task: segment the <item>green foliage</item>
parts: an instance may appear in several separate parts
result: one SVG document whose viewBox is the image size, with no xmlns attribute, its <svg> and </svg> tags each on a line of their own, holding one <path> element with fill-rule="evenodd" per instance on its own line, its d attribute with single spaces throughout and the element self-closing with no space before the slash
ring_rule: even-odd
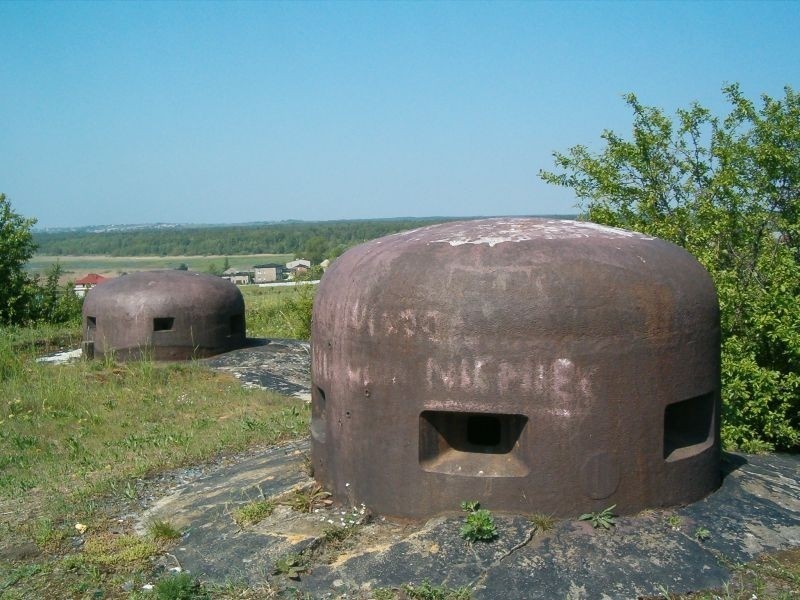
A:
<svg viewBox="0 0 800 600">
<path fill-rule="evenodd" d="M 207 273 L 217 276 L 221 276 L 224 270 L 218 266 L 216 262 L 211 262 L 208 266 L 206 270 Z"/>
<path fill-rule="evenodd" d="M 759 105 L 745 98 L 736 84 L 722 89 L 731 111 L 721 119 L 697 104 L 677 112 L 674 120 L 657 108 L 642 105 L 632 93 L 625 98 L 633 113 L 632 139 L 627 140 L 608 130 L 601 135 L 606 147 L 598 155 L 579 145 L 554 156 L 558 172 L 539 172 L 544 181 L 574 189 L 588 220 L 653 235 L 683 246 L 705 266 L 715 280 L 721 308 L 722 360 L 723 440 L 726 446 L 751 451 L 797 448 L 800 441 L 800 293 L 800 97 L 789 86 L 780 100 L 763 95 Z"/>
<path fill-rule="evenodd" d="M 274 572 L 285 576 L 291 579 L 300 580 L 300 575 L 308 570 L 308 563 L 306 559 L 302 554 L 294 553 L 290 553 L 283 556 L 276 561 L 274 568 Z"/>
<path fill-rule="evenodd" d="M 5 195 L 0 193 L 0 324 L 22 323 L 28 320 L 32 289 L 30 281 L 22 268 L 32 256 L 36 247 L 30 230 L 37 220 L 24 218 L 13 210 Z"/>
<path fill-rule="evenodd" d="M 551 515 L 541 513 L 537 513 L 528 518 L 533 527 L 534 533 L 543 533 L 551 530 L 555 524 L 555 518 Z"/>
<path fill-rule="evenodd" d="M 4 334 L 0 338 L 0 382 L 19 376 L 23 373 L 24 367 L 24 363 L 22 358 L 18 352 L 14 349 L 9 339 Z"/>
<path fill-rule="evenodd" d="M 224 448 L 233 451 L 258 443 L 268 444 L 298 436 L 307 431 L 308 407 L 265 391 L 244 389 L 233 377 L 213 372 L 198 364 L 156 364 L 145 361 L 121 364 L 82 361 L 59 367 L 34 362 L 32 355 L 0 349 L 0 365 L 9 364 L 3 356 L 17 356 L 19 360 L 6 371 L 0 408 L 0 498 L 17 498 L 35 487 L 41 496 L 56 499 L 94 491 L 115 492 L 126 497 L 136 497 L 136 489 L 129 486 L 131 479 L 146 473 L 208 458 Z M 5 345 L 5 336 L 0 336 L 0 345 Z"/>
<path fill-rule="evenodd" d="M 146 229 L 126 231 L 86 232 L 36 232 L 34 238 L 41 254 L 62 255 L 161 256 L 226 255 L 271 253 L 295 255 L 299 253 L 316 264 L 326 258 L 334 259 L 348 248 L 371 239 L 398 232 L 450 220 L 445 218 L 405 218 L 397 219 L 282 223 L 202 227 L 179 227 L 167 229 Z"/>
<path fill-rule="evenodd" d="M 180 538 L 181 534 L 180 530 L 167 521 L 157 520 L 148 524 L 148 532 L 154 540 L 167 541 L 176 540 Z"/>
<path fill-rule="evenodd" d="M 281 503 L 298 512 L 305 513 L 311 513 L 315 509 L 320 507 L 329 505 L 332 503 L 330 499 L 331 494 L 323 489 L 317 482 L 308 487 L 299 489 L 290 494 L 286 500 Z"/>
<path fill-rule="evenodd" d="M 707 528 L 699 527 L 695 530 L 694 535 L 695 539 L 701 542 L 705 542 L 711 538 L 711 532 Z"/>
<path fill-rule="evenodd" d="M 464 501 L 461 505 L 462 510 L 468 513 L 464 523 L 460 529 L 460 536 L 469 542 L 482 541 L 490 541 L 497 537 L 497 531 L 494 522 L 493 516 L 490 511 L 480 508 L 480 504 L 476 501 Z"/>
<path fill-rule="evenodd" d="M 607 530 L 616 525 L 616 520 L 613 511 L 616 505 L 612 505 L 598 512 L 585 513 L 579 516 L 579 520 L 585 521 L 589 521 L 595 529 L 601 528 Z"/>
<path fill-rule="evenodd" d="M 0 325 L 21 325 L 36 321 L 52 323 L 62 323 L 80 318 L 82 302 L 74 293 L 74 287 L 59 288 L 59 280 L 64 271 L 57 262 L 48 269 L 44 283 L 38 277 L 30 278 L 23 268 L 32 257 L 36 248 L 30 228 L 35 224 L 36 219 L 25 219 L 15 212 L 4 194 L 0 194 Z"/>
<path fill-rule="evenodd" d="M 232 515 L 235 522 L 239 525 L 249 525 L 256 524 L 272 514 L 275 508 L 275 503 L 267 500 L 257 500 L 244 505 L 234 510 Z"/>
<path fill-rule="evenodd" d="M 469 600 L 471 593 L 467 587 L 457 588 L 449 588 L 445 586 L 434 586 L 427 581 L 417 585 L 407 584 L 402 586 L 401 588 L 407 598 L 418 600 Z"/>
<path fill-rule="evenodd" d="M 320 280 L 324 272 L 323 268 L 318 264 L 311 266 L 307 271 L 303 272 L 298 272 L 294 277 L 294 281 L 315 281 Z"/>
<path fill-rule="evenodd" d="M 241 289 L 245 297 L 248 335 L 258 337 L 301 339 L 308 340 L 310 337 L 313 303 L 316 286 L 305 284 L 295 286 L 276 288 L 258 288 L 248 287 Z"/>
<path fill-rule="evenodd" d="M 29 282 L 31 287 L 28 310 L 28 318 L 33 321 L 57 324 L 80 320 L 82 307 L 82 299 L 77 296 L 74 291 L 74 285 L 70 284 L 60 287 L 59 281 L 63 274 L 63 269 L 58 261 L 47 270 L 43 284 L 37 275 Z"/>
<path fill-rule="evenodd" d="M 83 562 L 93 565 L 102 566 L 118 566 L 136 563 L 142 563 L 159 552 L 159 548 L 155 543 L 145 538 L 127 534 L 119 535 L 102 534 L 86 540 L 81 558 Z"/>
<path fill-rule="evenodd" d="M 159 580 L 154 589 L 156 600 L 207 600 L 212 596 L 205 590 L 200 582 L 196 580 L 188 573 L 179 573 Z"/>
<path fill-rule="evenodd" d="M 339 526 L 334 525 L 325 528 L 323 531 L 323 539 L 327 546 L 339 547 L 348 540 L 358 535 L 359 531 L 358 527 L 354 525 Z"/>
</svg>

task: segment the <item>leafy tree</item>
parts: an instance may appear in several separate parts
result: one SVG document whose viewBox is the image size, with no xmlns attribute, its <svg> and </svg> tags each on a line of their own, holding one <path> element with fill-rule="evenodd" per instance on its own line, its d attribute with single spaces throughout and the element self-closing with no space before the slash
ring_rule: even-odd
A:
<svg viewBox="0 0 800 600">
<path fill-rule="evenodd" d="M 313 264 L 318 264 L 327 257 L 325 256 L 329 249 L 328 242 L 324 237 L 318 235 L 308 239 L 305 243 L 302 253 Z"/>
<path fill-rule="evenodd" d="M 31 283 L 23 268 L 33 255 L 36 247 L 30 230 L 37 220 L 27 219 L 15 212 L 4 194 L 0 194 L 0 324 L 11 324 L 25 321 L 28 317 L 28 309 L 31 298 Z"/>
<path fill-rule="evenodd" d="M 677 112 L 673 120 L 660 109 L 642 105 L 633 93 L 624 97 L 633 114 L 632 136 L 628 140 L 609 130 L 602 133 L 604 148 L 598 154 L 581 145 L 554 154 L 556 170 L 539 172 L 546 182 L 574 189 L 587 220 L 658 236 L 685 247 L 709 270 L 716 284 L 721 306 L 722 356 L 723 439 L 726 445 L 750 451 L 797 448 L 800 443 L 800 171 L 800 96 L 787 86 L 781 99 L 762 95 L 758 104 L 746 98 L 735 84 L 722 88 L 730 109 L 722 119 L 696 103 Z"/>
<path fill-rule="evenodd" d="M 105 254 L 116 256 L 165 255 L 169 256 L 266 253 L 293 254 L 301 252 L 312 238 L 318 238 L 311 243 L 322 258 L 334 258 L 346 249 L 365 241 L 389 234 L 449 220 L 441 218 L 405 218 L 349 221 L 297 222 L 201 227 L 181 227 L 173 229 L 142 229 L 122 231 L 35 232 L 34 237 L 40 253 L 49 255 L 78 254 L 84 255 Z"/>
<path fill-rule="evenodd" d="M 82 307 L 82 299 L 78 298 L 74 291 L 74 284 L 68 284 L 60 287 L 60 280 L 64 272 L 60 262 L 55 262 L 47 271 L 44 283 L 40 282 L 38 275 L 30 282 L 32 291 L 27 311 L 28 319 L 53 323 L 62 323 L 72 320 L 79 320 Z"/>
</svg>

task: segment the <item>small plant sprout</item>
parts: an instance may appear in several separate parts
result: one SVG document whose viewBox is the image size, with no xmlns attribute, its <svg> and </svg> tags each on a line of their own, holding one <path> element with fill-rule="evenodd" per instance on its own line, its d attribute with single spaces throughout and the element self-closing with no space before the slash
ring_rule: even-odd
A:
<svg viewBox="0 0 800 600">
<path fill-rule="evenodd" d="M 579 520 L 584 521 L 589 521 L 595 529 L 601 528 L 607 530 L 609 530 L 616 525 L 616 520 L 613 511 L 616 505 L 612 505 L 598 512 L 585 513 L 579 516 Z"/>
<path fill-rule="evenodd" d="M 254 525 L 270 516 L 275 509 L 275 503 L 270 500 L 256 500 L 247 503 L 234 510 L 232 514 L 233 520 L 238 526 L 249 525 Z"/>
<path fill-rule="evenodd" d="M 290 553 L 283 556 L 276 561 L 274 571 L 276 574 L 280 574 L 294 580 L 299 580 L 301 574 L 308 570 L 308 564 L 306 560 L 301 554 L 295 553 Z"/>
<path fill-rule="evenodd" d="M 275 503 L 267 500 L 257 500 L 244 505 L 234 510 L 232 516 L 237 525 L 239 526 L 256 524 L 272 514 L 275 508 Z"/>
<path fill-rule="evenodd" d="M 497 537 L 497 532 L 491 512 L 485 509 L 480 509 L 480 504 L 476 501 L 463 501 L 461 505 L 462 510 L 468 513 L 465 521 L 460 530 L 461 537 L 471 543 L 478 541 L 490 541 Z"/>
<path fill-rule="evenodd" d="M 435 586 L 426 580 L 417 585 L 407 584 L 401 586 L 403 596 L 413 600 L 469 600 L 471 594 L 468 587 L 456 588 L 449 588 L 445 586 Z"/>
<path fill-rule="evenodd" d="M 711 538 L 711 532 L 706 528 L 701 526 L 695 529 L 694 535 L 695 539 L 701 542 L 705 542 Z"/>
<path fill-rule="evenodd" d="M 681 522 L 681 518 L 677 515 L 670 515 L 666 520 L 666 525 L 671 529 L 676 531 L 680 530 Z"/>
<path fill-rule="evenodd" d="M 555 523 L 553 516 L 541 513 L 534 513 L 529 519 L 529 520 L 533 527 L 534 534 L 547 532 L 552 529 Z"/>
<path fill-rule="evenodd" d="M 333 503 L 330 498 L 331 494 L 323 489 L 318 483 L 316 483 L 308 488 L 300 489 L 292 493 L 289 497 L 283 504 L 298 512 L 305 513 L 312 513 L 317 507 L 329 506 Z"/>
<path fill-rule="evenodd" d="M 156 520 L 148 524 L 148 531 L 153 539 L 163 541 L 180 539 L 181 535 L 181 531 L 167 521 Z"/>
<path fill-rule="evenodd" d="M 158 600 L 164 599 L 187 600 L 209 600 L 210 596 L 207 590 L 204 589 L 200 581 L 196 580 L 189 573 L 181 573 L 167 577 L 159 581 L 155 588 L 155 595 Z"/>
</svg>

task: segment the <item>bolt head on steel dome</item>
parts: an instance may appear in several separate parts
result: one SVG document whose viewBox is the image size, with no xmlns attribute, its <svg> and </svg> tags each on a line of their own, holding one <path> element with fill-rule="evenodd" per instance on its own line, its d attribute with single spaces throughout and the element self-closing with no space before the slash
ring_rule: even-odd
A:
<svg viewBox="0 0 800 600">
<path fill-rule="evenodd" d="M 312 437 L 315 477 L 342 500 L 363 503 L 379 514 L 420 518 L 458 509 L 462 500 L 476 499 L 492 510 L 572 516 L 616 504 L 622 513 L 695 501 L 720 485 L 719 408 L 719 308 L 714 286 L 706 270 L 683 248 L 642 234 L 581 222 L 508 217 L 442 224 L 380 238 L 349 250 L 330 266 L 316 294 L 312 329 Z"/>
<path fill-rule="evenodd" d="M 133 273 L 109 280 L 93 288 L 87 293 L 82 310 L 85 346 L 93 347 L 94 355 L 100 357 L 111 354 L 121 360 L 134 359 L 148 356 L 158 360 L 182 360 L 213 355 L 241 347 L 245 344 L 245 324 L 244 301 L 240 290 L 227 280 L 207 274 L 175 270 L 164 270 Z"/>
</svg>

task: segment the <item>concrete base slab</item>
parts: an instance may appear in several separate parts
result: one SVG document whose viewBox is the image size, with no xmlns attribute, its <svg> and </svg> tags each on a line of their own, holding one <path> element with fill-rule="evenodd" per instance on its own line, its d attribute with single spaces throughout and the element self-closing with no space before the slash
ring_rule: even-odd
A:
<svg viewBox="0 0 800 600">
<path fill-rule="evenodd" d="M 288 396 L 294 396 L 310 402 L 310 347 L 308 343 L 298 340 L 287 340 L 256 338 L 248 338 L 246 347 L 205 359 L 205 363 L 212 368 L 233 374 L 245 387 L 255 387 L 275 391 Z"/>
<path fill-rule="evenodd" d="M 369 597 L 369 590 L 426 581 L 434 585 L 468 586 L 476 599 L 547 598 L 632 598 L 664 592 L 681 593 L 723 585 L 730 577 L 732 564 L 752 559 L 764 552 L 800 547 L 800 456 L 726 456 L 729 471 L 720 490 L 699 503 L 669 511 L 647 511 L 635 516 L 621 518 L 611 531 L 595 530 L 587 521 L 558 521 L 551 531 L 538 533 L 526 517 L 496 514 L 498 537 L 490 542 L 467 543 L 458 535 L 464 513 L 445 515 L 420 523 L 394 522 L 378 518 L 358 528 L 358 534 L 343 547 L 326 548 L 325 529 L 337 526 L 356 507 L 330 506 L 305 515 L 280 504 L 289 492 L 314 483 L 304 472 L 308 440 L 267 449 L 263 454 L 217 469 L 185 484 L 157 501 L 139 517 L 138 528 L 143 531 L 151 520 L 167 520 L 186 531 L 173 553 L 180 566 L 208 581 L 269 582 L 273 589 L 302 590 L 316 598 Z M 278 506 L 271 516 L 256 525 L 239 527 L 231 515 L 236 508 L 258 499 L 277 499 Z M 310 562 L 298 582 L 275 573 L 275 562 L 290 553 L 306 553 Z M 694 536 L 699 528 L 707 529 L 710 537 L 702 542 Z"/>
</svg>

